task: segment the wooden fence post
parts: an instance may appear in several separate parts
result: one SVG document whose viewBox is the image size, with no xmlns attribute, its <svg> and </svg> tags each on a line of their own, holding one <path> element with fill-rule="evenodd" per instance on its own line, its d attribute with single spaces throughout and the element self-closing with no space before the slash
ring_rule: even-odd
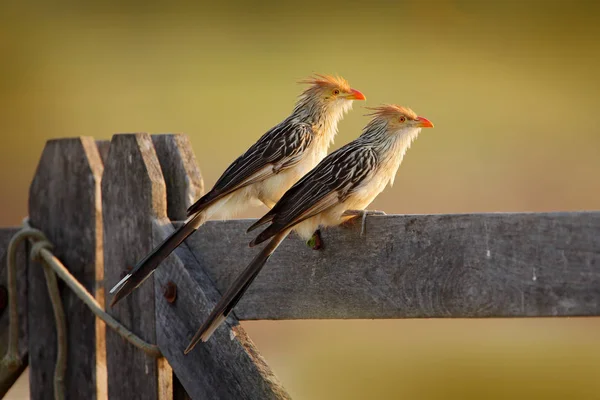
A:
<svg viewBox="0 0 600 400">
<path fill-rule="evenodd" d="M 97 287 L 97 281 L 102 281 L 102 220 L 100 196 L 100 184 L 103 168 L 95 141 L 88 137 L 47 141 L 30 188 L 29 201 L 30 222 L 32 226 L 43 231 L 54 246 L 53 252 L 90 293 L 103 302 L 102 286 Z M 106 389 L 103 329 L 87 306 L 69 290 L 62 290 L 62 297 L 67 323 L 68 344 L 65 383 L 66 394 L 70 398 L 94 399 L 105 397 Z M 42 266 L 33 262 L 28 272 L 28 306 L 30 385 L 30 398 L 35 399 L 52 399 L 53 375 L 57 352 L 54 316 L 48 294 Z"/>
<path fill-rule="evenodd" d="M 188 356 L 182 353 L 194 333 L 220 297 L 212 282 L 186 245 L 182 245 L 162 263 L 155 273 L 155 301 L 157 330 L 156 335 L 159 347 L 170 363 L 184 387 L 193 398 L 204 399 L 286 399 L 290 397 L 233 316 L 228 320 L 235 325 L 231 330 L 219 329 L 209 343 L 198 345 Z M 185 149 L 189 147 L 181 136 L 162 135 L 154 139 L 155 143 L 162 142 L 156 149 L 159 159 L 169 161 L 161 164 L 166 181 L 170 182 L 169 215 L 183 215 L 188 204 L 188 199 L 193 196 L 190 182 L 195 180 L 194 176 L 188 176 L 188 171 L 197 171 L 192 153 L 185 155 Z M 155 245 L 173 229 L 169 221 L 155 220 Z M 170 284 L 177 289 L 175 297 L 166 296 L 164 291 Z M 202 291 L 200 296 L 195 294 Z"/>
<path fill-rule="evenodd" d="M 104 226 L 105 287 L 107 291 L 120 280 L 124 273 L 153 248 L 153 218 L 166 219 L 166 197 L 164 180 L 151 138 L 147 133 L 135 134 L 119 134 L 113 136 L 106 161 L 102 184 L 102 195 Z M 156 359 L 143 353 L 114 332 L 108 330 L 106 340 L 107 346 L 108 394 L 110 399 L 172 399 L 172 371 L 165 359 Z M 136 334 L 148 342 L 156 343 L 154 296 L 154 279 L 150 278 L 142 284 L 135 292 L 112 308 L 107 307 L 111 296 L 107 296 L 106 306 L 108 311 Z"/>
<path fill-rule="evenodd" d="M 203 194 L 204 188 L 202 177 L 197 163 L 188 136 L 181 134 L 163 134 L 159 135 L 151 135 L 160 164 L 166 184 L 167 196 L 167 215 L 170 220 L 185 220 L 187 217 L 187 209 Z"/>
<path fill-rule="evenodd" d="M 183 134 L 159 134 L 151 135 L 165 181 L 167 192 L 167 212 L 169 220 L 185 220 L 187 215 L 187 208 L 200 198 L 204 191 L 203 179 L 190 142 L 188 136 Z M 191 398 L 173 371 L 173 400 L 186 400 Z M 164 288 L 157 286 L 155 291 L 157 296 L 163 295 Z M 159 300 L 164 301 L 164 296 Z M 157 315 L 157 320 L 161 317 Z"/>
</svg>

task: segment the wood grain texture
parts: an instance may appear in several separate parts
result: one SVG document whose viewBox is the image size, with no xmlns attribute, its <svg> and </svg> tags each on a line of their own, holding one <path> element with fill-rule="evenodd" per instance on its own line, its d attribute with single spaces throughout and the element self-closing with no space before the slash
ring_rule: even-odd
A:
<svg viewBox="0 0 600 400">
<path fill-rule="evenodd" d="M 202 177 L 188 137 L 182 134 L 163 134 L 159 135 L 151 135 L 160 164 L 166 184 L 167 196 L 167 211 L 168 217 L 172 220 L 185 220 L 187 216 L 186 210 L 190 206 L 203 194 L 204 189 Z"/>
<path fill-rule="evenodd" d="M 233 328 L 224 329 L 213 337 L 210 343 L 197 346 L 188 356 L 182 353 L 191 338 L 220 296 L 205 273 L 197 266 L 191 274 L 184 266 L 183 259 L 188 267 L 196 262 L 185 244 L 162 263 L 155 273 L 157 337 L 158 345 L 171 364 L 179 382 L 175 385 L 177 398 L 212 399 L 281 399 L 289 397 L 266 363 L 240 326 L 233 318 L 229 321 Z M 184 215 L 189 204 L 188 199 L 199 196 L 195 187 L 189 183 L 188 171 L 197 170 L 194 158 L 182 152 L 182 148 L 190 149 L 189 144 L 159 145 L 154 137 L 156 151 L 161 162 L 166 181 L 172 183 L 166 187 L 171 193 L 168 206 L 170 215 Z M 154 227 L 155 244 L 173 230 L 171 222 L 165 219 L 156 219 Z M 177 289 L 175 303 L 168 302 L 163 293 L 169 283 L 174 283 Z M 172 141 L 182 136 L 168 136 L 158 137 L 164 142 Z"/>
<path fill-rule="evenodd" d="M 199 344 L 186 356 L 183 352 L 195 332 L 217 302 L 220 296 L 187 247 L 183 245 L 164 261 L 155 274 L 155 281 L 158 286 L 156 294 L 157 333 L 158 345 L 186 390 L 193 399 L 286 399 L 290 398 L 280 383 L 235 318 L 231 318 L 213 335 L 208 343 Z M 174 303 L 170 303 L 164 298 L 162 290 L 170 281 L 177 286 L 177 296 Z M 157 223 L 156 231 L 165 235 L 172 230 L 172 226 Z"/>
<path fill-rule="evenodd" d="M 323 232 L 325 250 L 312 251 L 294 235 L 284 241 L 235 309 L 236 316 L 242 320 L 263 319 L 472 317 L 600 316 L 600 212 L 529 214 L 398 215 L 368 217 L 366 236 L 360 237 L 358 223 L 348 228 L 338 227 Z M 255 235 L 243 233 L 253 220 L 239 220 L 226 222 L 209 222 L 186 242 L 219 291 L 224 292 L 258 250 L 246 246 Z"/>
<path fill-rule="evenodd" d="M 187 215 L 187 209 L 203 192 L 203 180 L 190 143 L 187 136 L 179 134 L 163 134 L 159 135 L 151 135 L 165 181 L 167 193 L 167 214 L 169 219 L 180 219 L 185 220 Z M 176 375 L 176 371 L 172 371 L 173 395 L 173 400 L 187 400 L 191 398 Z M 162 293 L 164 289 L 157 286 L 157 291 Z M 157 315 L 157 326 L 161 316 Z M 156 327 L 159 335 L 160 335 L 160 328 Z M 165 225 L 170 223 L 164 220 Z"/>
<path fill-rule="evenodd" d="M 102 274 L 102 220 L 100 198 L 100 183 L 103 167 L 94 139 L 89 137 L 49 140 L 44 149 L 30 189 L 29 198 L 29 213 L 31 226 L 43 231 L 54 246 L 54 253 L 89 292 L 101 299 L 103 292 L 97 291 L 96 281 Z M 68 351 L 67 355 L 66 392 L 68 396 L 95 399 L 98 393 L 103 393 L 105 382 L 97 379 L 97 347 L 104 344 L 104 337 L 97 337 L 95 316 L 79 298 L 66 288 L 62 293 L 63 306 L 67 319 Z M 56 355 L 56 340 L 54 317 L 48 295 L 42 267 L 35 262 L 29 269 L 28 278 L 30 390 L 32 399 L 52 398 L 52 379 Z M 99 359 L 103 358 L 104 348 L 98 354 Z"/>
<path fill-rule="evenodd" d="M 113 136 L 102 182 L 102 195 L 104 226 L 105 287 L 107 293 L 114 284 L 118 282 L 127 270 L 133 266 L 152 249 L 153 243 L 152 218 L 166 218 L 166 198 L 165 185 L 153 144 L 149 134 L 121 134 Z M 163 398 L 166 390 L 163 386 L 171 384 L 164 379 L 165 371 L 159 369 L 169 368 L 167 364 L 148 356 L 115 333 L 109 330 L 107 334 L 108 393 L 109 399 L 131 399 L 135 398 L 152 399 Z M 107 296 L 106 306 L 108 311 L 136 334 L 148 342 L 156 343 L 156 330 L 154 302 L 154 279 L 148 279 L 132 294 L 112 308 L 107 307 L 111 296 Z"/>
<path fill-rule="evenodd" d="M 27 358 L 28 352 L 27 321 L 27 270 L 26 243 L 22 243 L 18 248 L 17 261 L 17 280 L 19 320 L 19 342 L 18 344 L 19 354 L 22 364 L 20 368 L 14 371 L 9 370 L 3 363 L 0 363 L 0 398 L 3 398 L 6 393 L 14 383 L 27 366 L 28 362 Z M 0 359 L 6 354 L 9 338 L 9 311 L 8 296 L 7 273 L 7 253 L 8 245 L 11 239 L 21 228 L 0 228 Z"/>
</svg>

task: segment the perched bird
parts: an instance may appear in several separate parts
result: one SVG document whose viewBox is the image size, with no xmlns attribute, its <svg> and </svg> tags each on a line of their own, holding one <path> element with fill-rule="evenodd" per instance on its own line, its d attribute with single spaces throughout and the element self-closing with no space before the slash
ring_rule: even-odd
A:
<svg viewBox="0 0 600 400">
<path fill-rule="evenodd" d="M 417 116 L 411 109 L 395 105 L 384 105 L 373 109 L 372 119 L 365 127 L 360 137 L 327 156 L 310 172 L 289 189 L 271 210 L 249 228 L 249 231 L 270 223 L 249 245 L 254 246 L 270 239 L 270 241 L 246 268 L 227 291 L 198 331 L 185 351 L 186 354 L 200 341 L 207 341 L 219 325 L 223 322 L 256 277 L 265 263 L 285 237 L 293 230 L 303 239 L 308 239 L 317 228 L 338 225 L 352 218 L 366 215 L 364 210 L 388 184 L 392 185 L 397 171 L 405 153 L 422 128 L 434 127 L 432 123 L 425 118 Z"/>
<path fill-rule="evenodd" d="M 271 208 L 294 183 L 315 166 L 326 156 L 328 148 L 337 132 L 337 124 L 352 107 L 353 100 L 365 100 L 365 96 L 359 91 L 350 87 L 347 81 L 340 77 L 316 75 L 301 82 L 309 85 L 300 96 L 290 116 L 264 134 L 259 140 L 229 166 L 215 184 L 213 188 L 188 209 L 188 218 L 185 223 L 136 265 L 133 270 L 129 273 L 111 289 L 110 293 L 116 292 L 111 302 L 111 307 L 125 297 L 147 279 L 168 255 L 207 220 L 212 217 L 228 219 L 247 206 L 261 203 Z"/>
</svg>

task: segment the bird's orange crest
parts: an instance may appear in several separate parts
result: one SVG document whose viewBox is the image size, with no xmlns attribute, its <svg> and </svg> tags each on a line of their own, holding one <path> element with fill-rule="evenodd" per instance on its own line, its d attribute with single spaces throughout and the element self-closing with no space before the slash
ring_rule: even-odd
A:
<svg viewBox="0 0 600 400">
<path fill-rule="evenodd" d="M 350 92 L 351 88 L 348 82 L 342 77 L 329 75 L 315 74 L 315 75 L 303 80 L 298 82 L 302 84 L 307 84 L 315 86 L 320 86 L 337 87 L 344 92 Z"/>
<path fill-rule="evenodd" d="M 364 107 L 373 111 L 366 116 L 379 116 L 384 117 L 395 116 L 400 114 L 405 116 L 413 120 L 418 117 L 414 111 L 409 108 L 393 104 L 386 104 L 381 106 L 373 107 Z"/>
</svg>

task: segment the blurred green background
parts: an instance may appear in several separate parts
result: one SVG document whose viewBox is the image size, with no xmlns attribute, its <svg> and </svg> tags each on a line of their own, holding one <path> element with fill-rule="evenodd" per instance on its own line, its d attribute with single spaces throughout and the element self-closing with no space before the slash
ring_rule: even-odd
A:
<svg viewBox="0 0 600 400">
<path fill-rule="evenodd" d="M 439 0 L 380 2 L 354 1 L 323 1 L 202 4 L 197 2 L 128 1 L 83 1 L 3 2 L 0 6 L 0 226 L 17 225 L 27 213 L 27 190 L 46 139 L 87 134 L 103 140 L 118 132 L 183 132 L 189 134 L 207 186 L 211 186 L 228 164 L 269 128 L 288 114 L 301 87 L 295 82 L 315 72 L 340 74 L 367 96 L 367 106 L 387 101 L 407 105 L 434 122 L 437 128 L 424 131 L 406 157 L 393 189 L 387 189 L 371 207 L 393 213 L 434 213 L 600 209 L 600 127 L 597 116 L 600 105 L 600 3 L 591 0 L 541 1 L 494 0 L 490 1 Z M 588 399 L 599 398 L 600 324 L 596 319 L 531 320 L 305 321 L 243 323 L 293 397 L 299 399 Z M 341 124 L 335 148 L 356 137 L 365 123 L 363 103 L 358 103 Z M 27 398 L 25 380 L 8 398 Z M 244 215 L 258 217 L 264 210 L 256 209 Z"/>
</svg>

